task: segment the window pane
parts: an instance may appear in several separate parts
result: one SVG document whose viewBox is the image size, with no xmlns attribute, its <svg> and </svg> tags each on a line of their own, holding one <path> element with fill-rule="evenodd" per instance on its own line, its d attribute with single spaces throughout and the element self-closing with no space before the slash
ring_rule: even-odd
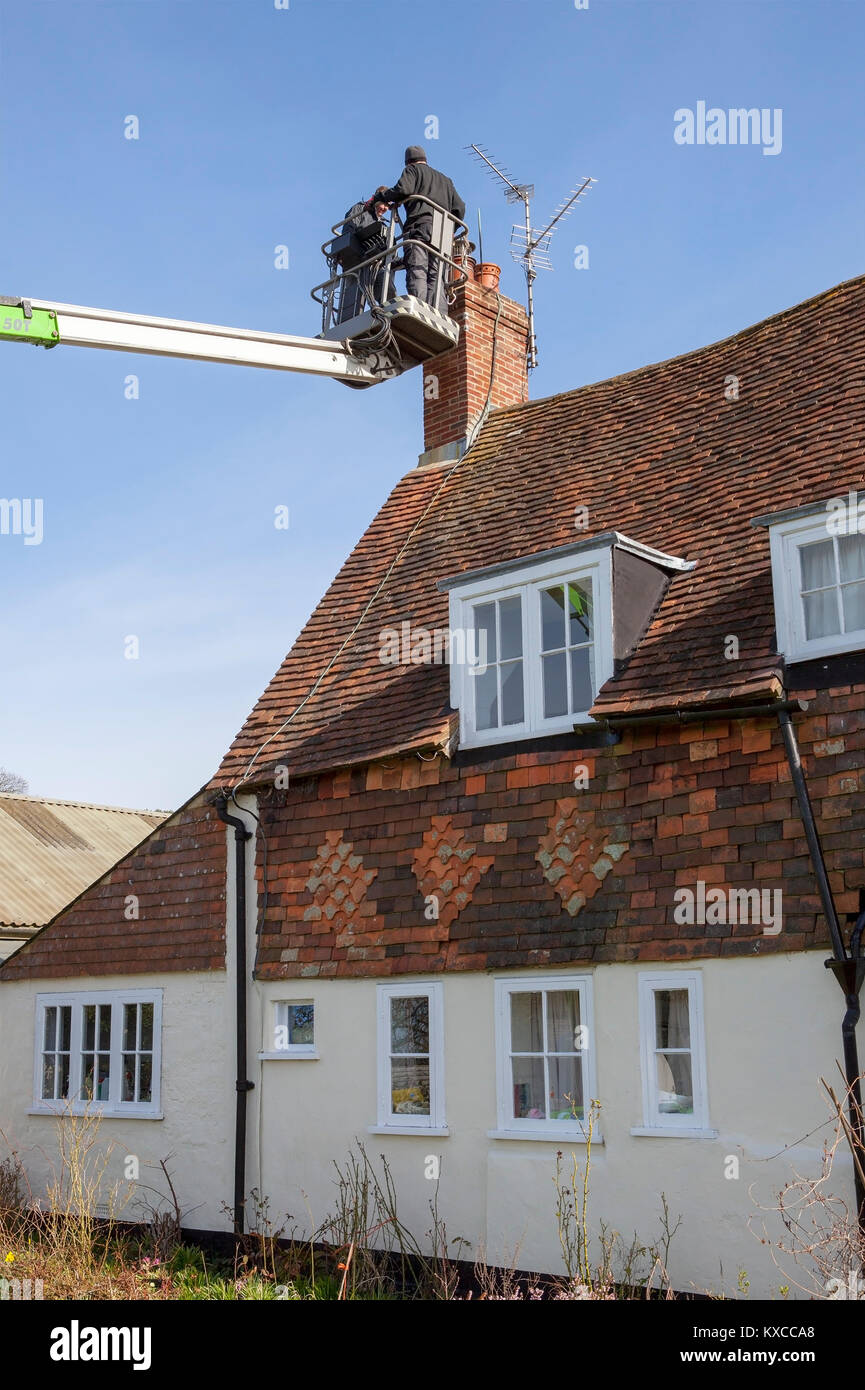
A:
<svg viewBox="0 0 865 1390">
<path fill-rule="evenodd" d="M 840 577 L 842 581 L 856 580 L 865 578 L 865 536 L 858 534 L 838 538 L 839 553 Z"/>
<path fill-rule="evenodd" d="M 96 1006 L 92 1005 L 85 1005 L 83 1011 L 83 1046 L 84 1050 L 92 1050 L 95 1045 L 95 1026 Z"/>
<path fill-rule="evenodd" d="M 111 1040 L 111 1005 L 102 1005 L 99 1009 L 99 1047 L 104 1050 L 110 1049 Z"/>
<path fill-rule="evenodd" d="M 430 1111 L 429 1061 L 421 1059 L 394 1059 L 391 1064 L 392 1114 L 416 1114 L 429 1115 Z"/>
<path fill-rule="evenodd" d="M 547 994 L 547 1028 L 548 1048 L 549 1052 L 574 1052 L 578 1050 L 578 1030 L 580 1022 L 578 991 L 552 991 Z"/>
<path fill-rule="evenodd" d="M 547 651 L 565 647 L 564 591 L 563 586 L 559 585 L 541 592 L 542 651 Z"/>
<path fill-rule="evenodd" d="M 524 717 L 523 670 L 523 664 L 520 660 L 502 665 L 502 725 L 522 724 Z"/>
<path fill-rule="evenodd" d="M 568 640 L 571 645 L 582 643 L 591 640 L 593 636 L 592 601 L 591 596 L 591 581 L 583 581 L 568 585 L 568 610 L 569 624 Z"/>
<path fill-rule="evenodd" d="M 690 1046 L 688 995 L 687 989 L 655 991 L 656 1048 L 686 1048 Z"/>
<path fill-rule="evenodd" d="M 571 710 L 575 713 L 586 711 L 591 708 L 594 699 L 592 681 L 593 647 L 582 647 L 570 652 L 572 687 L 572 701 Z"/>
<path fill-rule="evenodd" d="M 812 639 L 839 633 L 840 629 L 836 589 L 832 588 L 815 593 L 804 595 L 802 599 L 804 612 L 806 639 Z"/>
<path fill-rule="evenodd" d="M 844 586 L 841 591 L 844 616 L 845 632 L 855 632 L 865 628 L 865 583 L 857 583 Z"/>
<path fill-rule="evenodd" d="M 123 1041 L 124 1049 L 135 1051 L 137 1045 L 137 1028 L 138 1006 L 127 1004 L 124 1008 Z"/>
<path fill-rule="evenodd" d="M 59 1011 L 60 1015 L 60 1046 L 62 1050 L 69 1051 L 71 1043 L 71 1006 L 61 1006 Z"/>
<path fill-rule="evenodd" d="M 307 1004 L 290 1004 L 287 1011 L 288 1015 L 288 1032 L 289 1043 L 293 1045 L 311 1045 L 314 1040 L 314 1006 L 311 1002 Z"/>
<path fill-rule="evenodd" d="M 498 728 L 497 666 L 491 666 L 481 674 L 475 676 L 476 725 L 478 729 Z"/>
<path fill-rule="evenodd" d="M 57 1008 L 53 1006 L 45 1009 L 44 1048 L 45 1051 L 50 1051 L 54 1049 L 55 1045 L 57 1014 Z"/>
<path fill-rule="evenodd" d="M 478 644 L 476 651 L 486 651 L 486 659 L 488 663 L 497 661 L 496 627 L 495 618 L 495 604 L 491 602 L 474 606 L 474 618 Z M 485 634 L 486 648 L 481 645 L 481 633 Z"/>
<path fill-rule="evenodd" d="M 139 1089 L 138 1098 L 140 1102 L 150 1103 L 152 1099 L 152 1057 L 148 1055 L 142 1055 L 139 1060 Z"/>
<path fill-rule="evenodd" d="M 80 1098 L 84 1100 L 89 1100 L 93 1098 L 94 1073 L 94 1058 L 93 1054 L 83 1054 L 81 1059 L 82 1063 L 82 1078 L 81 1083 Z"/>
<path fill-rule="evenodd" d="M 109 1095 L 110 1065 L 110 1056 L 107 1054 L 99 1054 L 97 1058 L 97 1089 L 95 1098 L 98 1100 L 107 1100 Z"/>
<path fill-rule="evenodd" d="M 427 996 L 415 996 L 411 997 L 391 999 L 391 1052 L 396 1053 L 429 1053 L 429 1001 Z"/>
<path fill-rule="evenodd" d="M 836 584 L 836 577 L 833 540 L 827 540 L 801 546 L 799 550 L 803 592 Z"/>
<path fill-rule="evenodd" d="M 152 1003 L 146 1003 L 141 1006 L 142 1023 L 141 1021 L 141 1041 L 140 1045 L 143 1050 L 148 1051 L 152 1050 L 153 1044 L 153 1017 L 154 1007 Z"/>
<path fill-rule="evenodd" d="M 543 1058 L 515 1057 L 512 1061 L 514 1118 L 546 1119 L 544 1087 L 544 1069 Z"/>
<path fill-rule="evenodd" d="M 505 660 L 522 656 L 522 634 L 521 599 L 519 595 L 500 601 L 499 608 L 501 644 L 501 659 Z"/>
<path fill-rule="evenodd" d="M 520 991 L 511 993 L 511 1052 L 543 1052 L 542 992 L 533 992 Z"/>
<path fill-rule="evenodd" d="M 688 1114 L 693 1113 L 693 1090 L 691 1074 L 691 1057 L 689 1053 L 683 1054 L 656 1054 L 657 1072 L 658 1105 L 660 1113 L 677 1113 Z"/>
<path fill-rule="evenodd" d="M 58 1059 L 58 1086 L 56 1094 L 57 1098 L 68 1099 L 70 1095 L 70 1059 L 68 1054 L 61 1054 Z"/>
<path fill-rule="evenodd" d="M 43 1099 L 54 1099 L 55 1063 L 54 1054 L 43 1056 L 42 1085 L 41 1095 Z"/>
<path fill-rule="evenodd" d="M 582 1118 L 583 1099 L 582 1090 L 582 1067 L 578 1057 L 550 1057 L 548 1062 L 550 1082 L 549 1119 L 573 1120 L 575 1111 L 578 1117 Z"/>
<path fill-rule="evenodd" d="M 127 1102 L 135 1100 L 136 1055 L 134 1054 L 123 1054 L 122 1065 L 122 1101 Z"/>
<path fill-rule="evenodd" d="M 544 698 L 544 718 L 567 714 L 566 653 L 563 651 L 555 654 L 542 657 Z"/>
</svg>

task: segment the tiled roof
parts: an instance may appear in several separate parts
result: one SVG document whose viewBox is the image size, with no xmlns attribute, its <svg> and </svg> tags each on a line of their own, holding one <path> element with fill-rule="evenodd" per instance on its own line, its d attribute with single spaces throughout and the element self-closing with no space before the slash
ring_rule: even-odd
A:
<svg viewBox="0 0 865 1390">
<path fill-rule="evenodd" d="M 168 812 L 129 810 L 3 792 L 0 796 L 0 926 L 37 927 L 45 924 L 164 820 Z"/>
<path fill-rule="evenodd" d="M 589 507 L 589 535 L 614 529 L 657 549 L 699 562 L 692 572 L 675 576 L 653 622 L 625 670 L 602 688 L 594 712 L 610 714 L 768 697 L 781 689 L 782 668 L 774 649 L 774 621 L 767 535 L 748 523 L 759 514 L 831 498 L 863 486 L 865 277 L 861 276 L 705 349 L 570 392 L 496 411 L 463 461 L 413 470 L 400 481 L 346 562 L 232 745 L 214 781 L 236 784 L 265 740 L 249 780 L 258 780 L 280 763 L 299 774 L 444 742 L 453 731 L 446 666 L 385 666 L 378 661 L 379 631 L 405 622 L 433 629 L 448 626 L 447 596 L 436 588 L 439 579 L 573 541 L 575 506 Z M 316 690 L 287 726 L 283 727 L 349 635 L 391 566 L 386 584 Z M 739 637 L 739 660 L 725 659 L 726 635 Z M 738 381 L 738 399 L 726 399 L 730 377 Z"/>
</svg>

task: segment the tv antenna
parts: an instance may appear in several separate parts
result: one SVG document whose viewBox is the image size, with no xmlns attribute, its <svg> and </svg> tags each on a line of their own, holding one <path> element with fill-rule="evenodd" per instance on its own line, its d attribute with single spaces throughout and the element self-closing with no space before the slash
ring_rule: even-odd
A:
<svg viewBox="0 0 865 1390">
<path fill-rule="evenodd" d="M 523 203 L 524 224 L 514 224 L 511 234 L 510 247 L 512 258 L 522 266 L 526 278 L 528 323 L 527 365 L 529 369 L 536 368 L 538 361 L 534 322 L 533 285 L 538 269 L 553 269 L 550 259 L 550 242 L 556 226 L 571 212 L 582 195 L 586 193 L 597 180 L 588 176 L 571 190 L 555 211 L 547 225 L 540 232 L 533 228 L 531 218 L 531 201 L 534 195 L 534 184 L 517 184 L 502 166 L 496 163 L 482 147 L 473 144 L 468 147 L 505 187 L 505 199 L 510 203 Z"/>
</svg>

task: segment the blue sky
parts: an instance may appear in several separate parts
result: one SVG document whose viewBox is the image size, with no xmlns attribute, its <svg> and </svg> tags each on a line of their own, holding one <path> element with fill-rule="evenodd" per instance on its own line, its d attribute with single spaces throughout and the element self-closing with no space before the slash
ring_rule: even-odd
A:
<svg viewBox="0 0 865 1390">
<path fill-rule="evenodd" d="M 593 0 L 579 11 L 571 0 L 291 0 L 288 11 L 262 0 L 0 0 L 0 150 L 4 211 L 0 233 L 0 292 L 301 334 L 319 330 L 308 289 L 325 277 L 319 246 L 348 205 L 399 173 L 404 145 L 423 140 L 427 117 L 438 117 L 439 139 L 426 141 L 431 162 L 451 173 L 473 217 L 482 209 L 486 258 L 503 264 L 502 290 L 522 299 L 523 279 L 506 252 L 512 210 L 463 147 L 479 141 L 536 191 L 537 221 L 586 173 L 599 183 L 553 240 L 553 267 L 536 284 L 540 366 L 530 386 L 536 398 L 658 361 L 724 337 L 862 271 L 864 133 L 861 72 L 865 11 L 855 0 Z M 0 496 L 44 499 L 44 541 L 0 534 L 0 763 L 27 776 L 34 794 L 143 807 L 175 807 L 206 780 L 358 535 L 423 446 L 419 373 L 365 392 L 277 373 L 61 348 L 53 353 L 0 343 L 4 414 Z M 677 145 L 673 112 L 698 103 L 783 110 L 781 153 L 765 156 L 759 146 Z M 290 507 L 290 530 L 273 528 L 275 506 Z M 274 247 L 288 245 L 290 269 L 274 269 Z M 139 376 L 139 400 L 124 398 L 127 374 Z M 139 117 L 140 139 L 124 139 L 126 116 Z M 589 247 L 589 269 L 574 269 L 575 246 Z M 139 637 L 139 659 L 124 659 L 124 638 Z"/>
</svg>

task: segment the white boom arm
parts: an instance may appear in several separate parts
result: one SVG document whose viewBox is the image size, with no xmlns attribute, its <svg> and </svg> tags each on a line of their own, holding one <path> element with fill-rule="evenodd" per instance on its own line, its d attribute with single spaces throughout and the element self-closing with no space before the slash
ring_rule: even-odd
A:
<svg viewBox="0 0 865 1390">
<path fill-rule="evenodd" d="M 393 374 L 382 354 L 360 348 L 353 354 L 344 343 L 121 312 L 34 299 L 17 301 L 24 309 L 0 308 L 0 331 L 9 319 L 8 332 L 0 332 L 0 336 L 37 341 L 36 334 L 27 331 L 34 311 L 44 311 L 56 325 L 55 341 L 60 344 L 258 367 L 323 376 L 356 384 L 375 384 Z"/>
</svg>

